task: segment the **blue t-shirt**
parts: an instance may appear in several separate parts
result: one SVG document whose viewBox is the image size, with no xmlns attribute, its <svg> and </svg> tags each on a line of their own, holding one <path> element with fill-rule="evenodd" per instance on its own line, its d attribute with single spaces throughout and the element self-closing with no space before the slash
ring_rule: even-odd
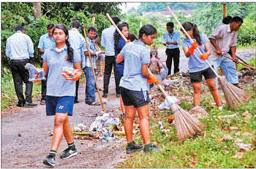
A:
<svg viewBox="0 0 256 169">
<path fill-rule="evenodd" d="M 199 54 L 198 50 L 195 50 L 194 54 L 189 57 L 189 63 L 188 61 L 189 71 L 191 73 L 201 71 L 207 69 L 209 66 L 204 60 L 200 59 L 200 52 Z M 202 33 L 200 34 L 201 40 L 202 45 L 199 45 L 198 47 L 201 52 L 204 53 L 206 52 L 205 44 L 209 42 L 209 40 L 205 34 Z M 187 48 L 191 47 L 191 41 L 187 38 L 186 37 L 183 41 L 183 47 Z"/>
<path fill-rule="evenodd" d="M 136 40 L 133 42 L 131 42 L 125 45 L 126 46 L 122 49 L 121 54 L 124 58 L 124 72 L 120 82 L 120 86 L 130 90 L 137 91 L 147 91 L 149 90 L 149 86 L 147 82 L 147 80 L 142 74 L 141 69 L 143 64 L 149 64 L 150 62 L 150 51 L 146 46 L 141 40 Z"/>
<path fill-rule="evenodd" d="M 65 96 L 75 96 L 75 88 L 76 82 L 72 80 L 66 80 L 61 73 L 63 72 L 63 67 L 68 67 L 73 68 L 75 63 L 77 63 L 81 62 L 81 58 L 79 54 L 80 53 L 74 52 L 74 56 L 73 63 L 70 62 L 66 60 L 67 58 L 67 47 L 65 46 L 60 52 L 56 51 L 56 48 L 52 48 L 48 49 L 44 52 L 43 59 L 44 62 L 47 62 L 48 66 L 47 86 L 46 95 L 49 96 L 54 96 L 58 97 Z"/>
<path fill-rule="evenodd" d="M 45 34 L 41 36 L 39 41 L 38 48 L 43 50 L 45 51 L 47 49 L 55 47 L 55 42 L 52 36 L 51 38 L 48 34 L 47 32 L 46 34 Z"/>
<path fill-rule="evenodd" d="M 95 42 L 91 39 L 87 38 L 86 40 L 88 44 L 89 51 L 93 53 L 96 53 L 97 49 L 96 50 Z M 91 63 L 90 62 L 89 57 L 84 55 L 84 57 L 82 59 L 82 68 L 89 67 L 91 67 Z M 95 55 L 91 55 L 91 59 L 93 66 L 96 70 L 97 67 L 96 66 L 97 56 Z M 87 51 L 86 45 L 84 45 L 83 51 Z"/>
<path fill-rule="evenodd" d="M 180 34 L 179 32 L 175 32 L 171 33 L 167 32 L 163 35 L 163 39 L 162 41 L 163 43 L 170 42 L 177 42 L 177 45 L 170 44 L 166 46 L 168 50 L 169 49 L 175 49 L 180 47 L 178 46 L 180 42 Z"/>
<path fill-rule="evenodd" d="M 126 43 L 124 39 L 122 38 L 120 38 L 118 42 L 117 46 L 115 46 L 115 54 L 116 56 L 120 53 L 122 49 L 125 45 Z M 119 76 L 123 76 L 124 65 L 124 61 L 120 63 L 116 63 L 116 71 Z"/>
</svg>

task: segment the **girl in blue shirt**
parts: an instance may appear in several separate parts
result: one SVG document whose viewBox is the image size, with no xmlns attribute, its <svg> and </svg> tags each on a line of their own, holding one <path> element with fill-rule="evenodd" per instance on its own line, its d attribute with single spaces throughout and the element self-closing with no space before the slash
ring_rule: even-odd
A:
<svg viewBox="0 0 256 169">
<path fill-rule="evenodd" d="M 120 53 L 124 46 L 125 46 L 126 42 L 121 36 L 117 30 L 116 30 L 114 34 L 114 40 L 115 56 L 116 56 Z M 117 83 L 119 90 L 120 88 L 119 86 L 121 78 L 123 75 L 124 65 L 124 61 L 120 62 L 122 63 L 116 63 L 117 82 Z M 124 36 L 128 39 L 129 32 L 129 28 L 128 23 L 120 23 L 122 24 L 118 24 L 117 26 Z M 122 113 L 124 113 L 124 103 L 123 105 L 122 97 L 120 97 L 120 108 Z"/>
<path fill-rule="evenodd" d="M 137 111 L 139 116 L 140 131 L 143 139 L 144 145 L 144 152 L 160 151 L 155 145 L 150 142 L 149 112 L 149 108 L 148 103 L 150 102 L 148 92 L 149 88 L 149 84 L 147 84 L 147 80 L 153 83 L 159 83 L 156 77 L 149 72 L 148 67 L 150 60 L 150 52 L 146 45 L 151 45 L 157 34 L 157 30 L 151 25 L 144 25 L 139 32 L 139 40 L 136 40 L 125 45 L 125 46 L 117 57 L 116 60 L 117 63 L 124 61 L 124 70 L 123 75 L 120 82 L 121 96 L 123 100 L 125 107 L 125 112 L 124 125 L 126 137 L 128 143 L 126 149 L 127 154 L 137 151 L 142 150 L 143 146 L 135 143 L 133 140 L 133 125 L 135 114 Z"/>
<path fill-rule="evenodd" d="M 57 24 L 53 29 L 53 37 L 56 43 L 56 47 L 51 48 L 46 50 L 43 56 L 43 68 L 46 74 L 48 74 L 47 88 L 46 99 L 46 112 L 47 116 L 54 116 L 54 127 L 52 140 L 51 149 L 49 154 L 43 162 L 46 165 L 51 167 L 55 166 L 55 157 L 61 141 L 64 134 L 64 136 L 68 144 L 68 148 L 64 150 L 60 157 L 60 158 L 64 159 L 69 158 L 77 154 L 77 150 L 75 146 L 73 137 L 69 123 L 69 117 L 67 116 L 72 116 L 73 110 L 75 91 L 75 81 L 79 80 L 81 73 L 81 59 L 80 55 L 73 51 L 69 43 L 68 38 L 68 29 L 62 24 Z M 73 76 L 69 74 L 62 72 L 64 67 L 71 69 L 75 68 Z"/>
<path fill-rule="evenodd" d="M 210 53 L 209 48 L 209 41 L 206 35 L 202 33 L 201 35 L 196 25 L 190 22 L 186 22 L 182 24 L 182 25 L 192 39 L 196 39 L 195 40 L 192 44 L 188 37 L 185 38 L 183 42 L 183 49 L 186 57 L 189 57 L 189 69 L 190 77 L 194 92 L 193 94 L 193 98 L 194 106 L 199 106 L 200 104 L 201 89 L 202 81 L 202 77 L 203 75 L 205 79 L 208 87 L 212 94 L 216 104 L 219 108 L 221 105 L 221 101 L 217 88 L 215 84 L 215 80 L 216 76 L 209 66 L 205 61 L 206 60 L 207 60 Z M 200 56 L 200 54 L 196 49 L 198 47 L 202 54 Z"/>
</svg>

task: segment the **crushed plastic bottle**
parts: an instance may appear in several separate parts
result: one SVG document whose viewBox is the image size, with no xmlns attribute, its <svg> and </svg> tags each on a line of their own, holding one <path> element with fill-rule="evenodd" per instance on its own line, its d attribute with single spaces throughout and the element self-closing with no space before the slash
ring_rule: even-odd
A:
<svg viewBox="0 0 256 169">
<path fill-rule="evenodd" d="M 44 71 L 42 71 L 44 70 L 40 68 L 36 68 L 33 64 L 27 63 L 25 66 L 25 70 L 26 68 L 29 72 L 29 81 L 42 80 L 46 80 Z"/>
<path fill-rule="evenodd" d="M 63 70 L 63 73 L 67 74 L 71 79 L 74 75 L 74 68 L 70 67 L 63 67 L 62 72 Z"/>
</svg>

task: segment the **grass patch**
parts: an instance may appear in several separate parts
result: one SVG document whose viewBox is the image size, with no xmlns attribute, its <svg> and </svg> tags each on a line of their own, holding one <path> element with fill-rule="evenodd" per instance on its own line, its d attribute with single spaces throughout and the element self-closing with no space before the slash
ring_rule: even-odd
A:
<svg viewBox="0 0 256 169">
<path fill-rule="evenodd" d="M 12 75 L 9 69 L 10 68 L 2 67 L 1 84 L 1 109 L 2 111 L 9 107 L 9 106 L 17 104 L 18 100 L 15 92 L 13 80 Z M 33 90 L 32 97 L 33 95 L 33 100 L 35 100 L 35 98 L 40 96 L 41 92 L 41 84 L 33 84 Z M 25 93 L 25 84 L 23 84 L 23 90 Z"/>
<path fill-rule="evenodd" d="M 152 142 L 157 144 L 162 150 L 158 153 L 145 154 L 142 152 L 135 153 L 131 155 L 124 161 L 118 164 L 116 167 L 121 168 L 176 168 L 180 167 L 185 168 L 233 168 L 252 167 L 256 167 L 256 149 L 255 145 L 256 139 L 256 93 L 252 89 L 248 89 L 252 96 L 250 100 L 235 111 L 231 111 L 226 107 L 221 111 L 211 105 L 210 102 L 212 96 L 208 93 L 203 95 L 202 102 L 202 106 L 208 111 L 209 116 L 201 120 L 207 126 L 202 136 L 198 136 L 187 140 L 182 143 L 178 141 L 176 134 L 176 130 L 174 125 L 169 125 L 166 119 L 167 115 L 163 112 L 159 112 L 158 117 L 155 118 L 151 118 L 151 138 Z M 243 153 L 243 157 L 239 158 L 234 157 L 239 150 L 235 143 L 238 139 L 239 140 L 246 144 L 254 144 L 254 149 Z M 190 109 L 192 105 L 189 103 L 182 102 L 181 105 L 184 109 Z M 229 135 L 234 139 L 230 141 L 223 141 L 222 139 L 224 135 Z M 235 115 L 234 118 L 226 119 L 225 120 L 220 117 L 225 115 Z M 164 129 L 160 130 L 159 121 L 163 122 Z M 138 133 L 135 140 L 141 143 L 141 139 Z M 246 117 L 245 114 L 249 114 Z"/>
<path fill-rule="evenodd" d="M 250 48 L 254 49 L 256 46 L 256 42 L 252 42 L 249 44 L 245 44 L 241 45 L 243 44 L 238 44 L 238 49 L 245 49 Z"/>
<path fill-rule="evenodd" d="M 247 63 L 251 65 L 251 66 L 256 68 L 256 56 L 255 56 L 251 58 Z M 245 67 L 244 65 L 240 64 L 238 64 L 238 69 L 239 71 Z"/>
</svg>

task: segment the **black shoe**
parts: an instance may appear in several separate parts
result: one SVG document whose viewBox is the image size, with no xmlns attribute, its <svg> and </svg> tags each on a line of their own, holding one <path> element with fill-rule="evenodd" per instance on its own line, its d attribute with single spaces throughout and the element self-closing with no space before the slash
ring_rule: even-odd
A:
<svg viewBox="0 0 256 169">
<path fill-rule="evenodd" d="M 105 92 L 102 96 L 103 98 L 107 98 L 107 94 Z"/>
<path fill-rule="evenodd" d="M 46 104 L 46 100 L 44 99 L 43 98 L 40 102 L 40 105 L 45 105 Z"/>
<path fill-rule="evenodd" d="M 64 150 L 60 156 L 61 159 L 67 159 L 72 157 L 78 154 L 77 149 L 76 150 L 75 146 L 71 146 L 73 147 L 68 147 L 68 148 Z"/>
<path fill-rule="evenodd" d="M 46 159 L 43 160 L 43 164 L 44 164 L 50 167 L 54 167 L 55 165 L 55 155 L 50 153 L 46 158 Z"/>
<path fill-rule="evenodd" d="M 128 142 L 126 149 L 126 154 L 129 154 L 134 152 L 139 151 L 143 149 L 143 146 L 139 144 L 137 144 L 133 141 L 129 143 Z"/>
<path fill-rule="evenodd" d="M 24 107 L 28 107 L 29 108 L 37 106 L 37 104 L 30 102 L 32 103 L 26 102 L 24 105 Z"/>
<path fill-rule="evenodd" d="M 92 102 L 86 102 L 86 104 L 94 106 L 99 106 L 101 104 L 95 101 Z"/>
<path fill-rule="evenodd" d="M 26 103 L 22 102 L 17 102 L 19 103 L 15 106 L 22 107 L 24 107 L 24 104 Z"/>
<path fill-rule="evenodd" d="M 145 148 L 143 149 L 145 153 L 152 152 L 159 152 L 160 150 L 156 145 L 149 143 L 151 144 L 147 144 L 143 147 Z"/>
</svg>

